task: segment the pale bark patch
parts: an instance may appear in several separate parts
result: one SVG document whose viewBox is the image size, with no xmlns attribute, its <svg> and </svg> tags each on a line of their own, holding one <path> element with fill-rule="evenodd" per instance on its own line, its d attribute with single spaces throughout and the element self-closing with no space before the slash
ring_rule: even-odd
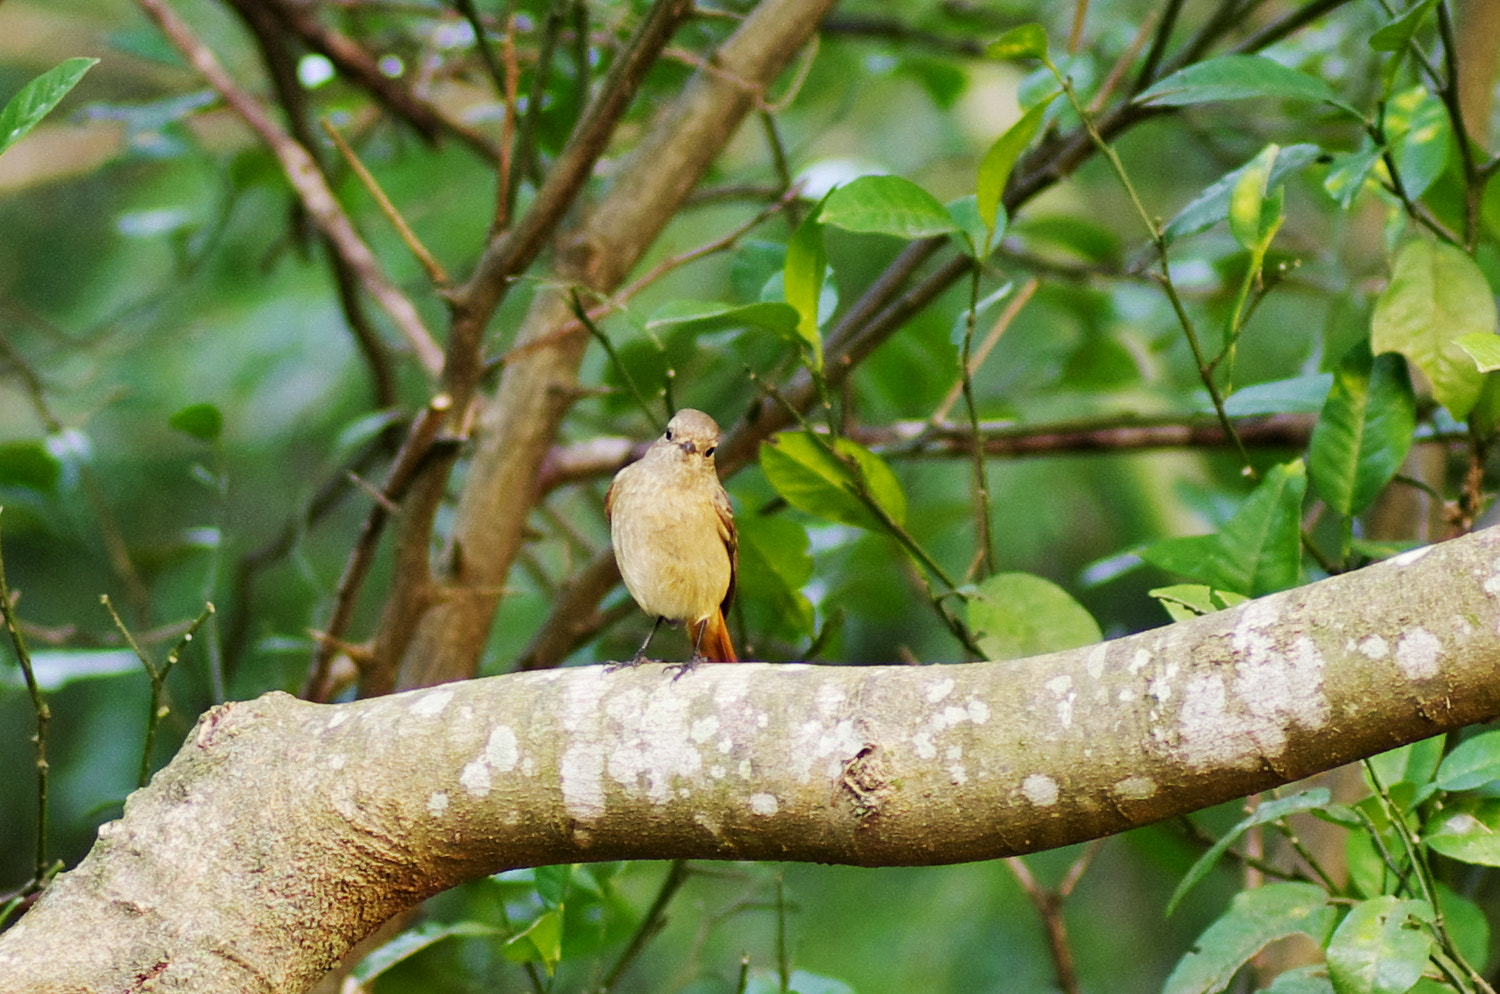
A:
<svg viewBox="0 0 1500 994">
<path fill-rule="evenodd" d="M 1058 801 L 1059 789 L 1058 783 L 1052 778 L 1042 773 L 1034 773 L 1027 776 L 1023 781 L 1021 787 L 1023 795 L 1034 805 L 1040 807 L 1048 807 L 1053 805 Z"/>
<path fill-rule="evenodd" d="M 749 798 L 750 811 L 757 816 L 768 817 L 776 814 L 779 809 L 779 803 L 776 797 L 769 793 L 760 792 L 752 794 Z"/>
<path fill-rule="evenodd" d="M 1132 776 L 1123 779 L 1115 783 L 1112 789 L 1117 796 L 1124 800 L 1147 800 L 1157 792 L 1157 783 L 1148 777 Z"/>
<path fill-rule="evenodd" d="M 1418 627 L 1403 635 L 1397 643 L 1395 651 L 1395 660 L 1403 675 L 1412 680 L 1428 679 L 1437 675 L 1442 648 L 1441 640 L 1424 628 Z"/>
<path fill-rule="evenodd" d="M 931 683 L 926 689 L 924 695 L 928 703 L 935 705 L 950 695 L 957 683 L 951 678 L 945 677 Z"/>
<path fill-rule="evenodd" d="M 430 717 L 439 715 L 453 699 L 454 693 L 450 688 L 439 688 L 416 695 L 409 706 L 410 713 L 417 716 Z"/>
</svg>

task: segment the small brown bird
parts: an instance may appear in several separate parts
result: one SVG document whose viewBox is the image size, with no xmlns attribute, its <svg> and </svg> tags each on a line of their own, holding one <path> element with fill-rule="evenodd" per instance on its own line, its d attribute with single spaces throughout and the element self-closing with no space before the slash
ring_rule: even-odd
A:
<svg viewBox="0 0 1500 994">
<path fill-rule="evenodd" d="M 666 429 L 639 460 L 621 469 L 609 488 L 605 504 L 614 550 L 626 587 L 640 607 L 655 619 L 650 633 L 629 665 L 640 664 L 661 622 L 687 624 L 693 657 L 681 667 L 684 673 L 701 661 L 738 662 L 724 618 L 734 592 L 737 564 L 737 538 L 729 499 L 718 478 L 714 457 L 721 433 L 711 416 L 694 409 L 682 409 L 672 417 Z"/>
</svg>

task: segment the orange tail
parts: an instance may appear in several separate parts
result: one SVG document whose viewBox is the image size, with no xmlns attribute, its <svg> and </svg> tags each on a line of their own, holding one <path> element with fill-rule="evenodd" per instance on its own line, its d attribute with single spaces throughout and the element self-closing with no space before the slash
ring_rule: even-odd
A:
<svg viewBox="0 0 1500 994">
<path fill-rule="evenodd" d="M 704 621 L 700 627 L 701 634 L 697 641 L 699 649 L 706 661 L 715 662 L 739 662 L 722 611 L 716 610 L 713 615 Z"/>
</svg>

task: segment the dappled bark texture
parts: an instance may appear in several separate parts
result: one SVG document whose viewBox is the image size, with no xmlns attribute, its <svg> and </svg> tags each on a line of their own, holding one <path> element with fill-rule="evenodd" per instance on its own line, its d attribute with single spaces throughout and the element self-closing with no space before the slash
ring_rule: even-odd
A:
<svg viewBox="0 0 1500 994">
<path fill-rule="evenodd" d="M 1078 842 L 1204 807 L 1500 713 L 1500 530 L 1493 529 L 1223 612 L 1091 647 L 1011 662 L 918 667 L 708 666 L 674 682 L 657 665 L 608 673 L 597 667 L 509 675 L 340 705 L 314 705 L 279 693 L 209 711 L 174 761 L 128 801 L 124 818 L 101 829 L 98 845 L 0 940 L 0 990 L 33 992 L 137 989 L 147 977 L 156 991 L 299 991 L 378 923 L 444 887 L 507 867 L 622 858 L 790 859 L 870 865 L 935 864 L 997 857 Z"/>
</svg>

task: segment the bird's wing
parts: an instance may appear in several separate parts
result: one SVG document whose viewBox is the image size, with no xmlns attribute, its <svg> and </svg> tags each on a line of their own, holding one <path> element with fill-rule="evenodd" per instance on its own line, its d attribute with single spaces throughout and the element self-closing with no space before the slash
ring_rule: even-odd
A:
<svg viewBox="0 0 1500 994">
<path fill-rule="evenodd" d="M 734 593 L 737 575 L 737 534 L 729 498 L 721 486 L 716 488 L 713 501 L 719 524 L 719 533 L 729 558 L 730 568 L 730 577 L 728 586 L 721 604 L 721 611 L 727 616 Z"/>
</svg>

